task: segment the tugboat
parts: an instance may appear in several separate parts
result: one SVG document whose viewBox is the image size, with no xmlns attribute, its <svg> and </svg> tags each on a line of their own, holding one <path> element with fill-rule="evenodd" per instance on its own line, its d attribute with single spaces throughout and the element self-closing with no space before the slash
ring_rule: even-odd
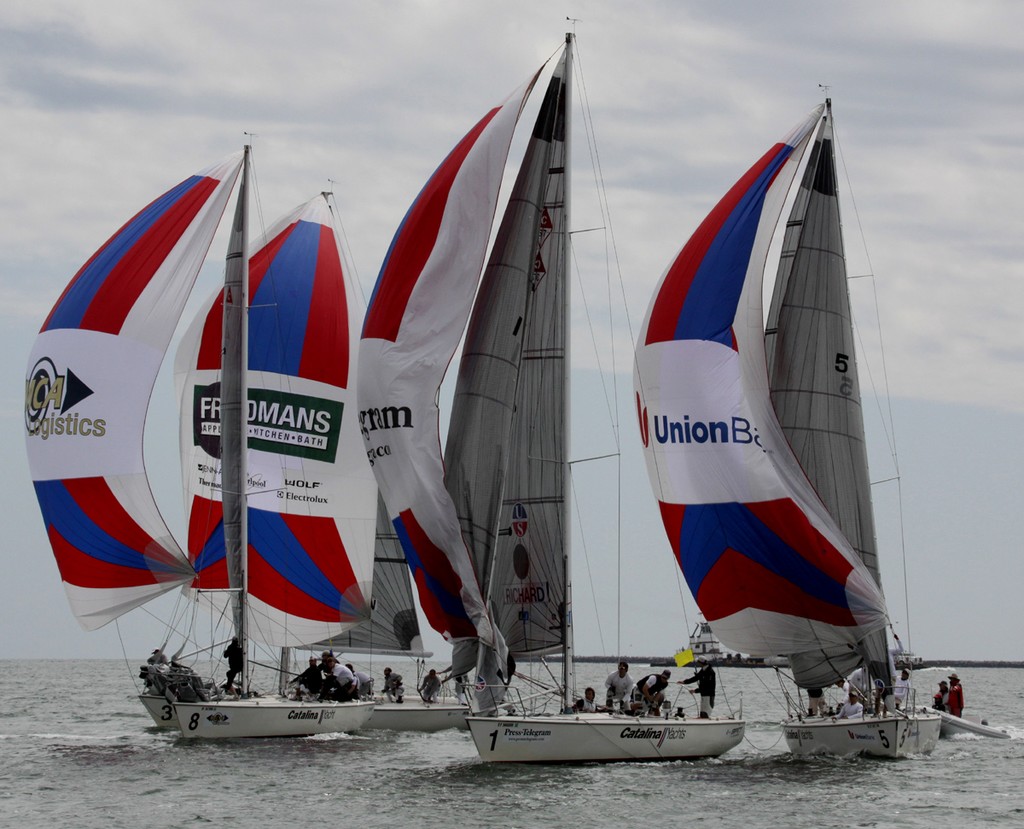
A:
<svg viewBox="0 0 1024 829">
<path fill-rule="evenodd" d="M 726 656 L 722 649 L 721 643 L 714 634 L 710 625 L 706 620 L 700 619 L 691 633 L 689 639 L 689 648 L 693 654 L 694 658 L 703 657 L 712 663 L 724 661 Z"/>
</svg>

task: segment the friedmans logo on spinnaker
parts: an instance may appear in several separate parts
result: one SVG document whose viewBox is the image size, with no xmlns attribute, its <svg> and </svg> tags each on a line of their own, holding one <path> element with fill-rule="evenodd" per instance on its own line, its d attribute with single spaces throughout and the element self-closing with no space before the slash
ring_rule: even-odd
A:
<svg viewBox="0 0 1024 829">
<path fill-rule="evenodd" d="M 251 387 L 248 391 L 247 445 L 251 449 L 333 463 L 336 457 L 344 406 L 341 402 L 313 396 Z M 213 457 L 220 456 L 220 382 L 205 386 L 196 386 L 194 390 L 193 419 L 193 436 L 195 445 L 200 446 Z"/>
</svg>

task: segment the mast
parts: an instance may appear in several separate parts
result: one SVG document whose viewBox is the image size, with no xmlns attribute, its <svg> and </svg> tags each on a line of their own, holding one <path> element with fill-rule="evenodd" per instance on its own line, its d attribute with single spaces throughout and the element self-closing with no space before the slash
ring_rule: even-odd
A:
<svg viewBox="0 0 1024 829">
<path fill-rule="evenodd" d="M 566 33 L 565 76 L 565 98 L 563 110 L 565 114 L 564 167 L 563 175 L 564 189 L 563 221 L 562 227 L 566 237 L 561 247 L 563 278 L 565 282 L 563 310 L 564 351 L 563 396 L 565 402 L 563 417 L 563 479 L 566 483 L 564 492 L 562 518 L 565 527 L 563 553 L 564 606 L 562 615 L 563 665 L 562 677 L 563 693 L 563 710 L 568 711 L 572 709 L 574 684 L 571 579 L 571 500 L 568 496 L 568 489 L 571 485 L 569 460 L 571 444 L 570 437 L 571 411 L 570 379 L 571 353 L 570 270 L 571 212 L 570 208 L 571 188 L 571 139 L 570 128 L 572 104 L 572 49 L 574 38 L 572 32 Z"/>
<path fill-rule="evenodd" d="M 241 181 L 226 257 L 223 305 L 223 329 L 221 375 L 221 451 L 223 526 L 229 585 L 233 595 L 232 601 L 235 631 L 243 654 L 242 694 L 248 694 L 248 638 L 246 614 L 247 568 L 246 472 L 247 392 L 245 373 L 247 364 L 248 256 L 247 199 L 248 194 L 250 147 L 245 145 Z"/>
</svg>

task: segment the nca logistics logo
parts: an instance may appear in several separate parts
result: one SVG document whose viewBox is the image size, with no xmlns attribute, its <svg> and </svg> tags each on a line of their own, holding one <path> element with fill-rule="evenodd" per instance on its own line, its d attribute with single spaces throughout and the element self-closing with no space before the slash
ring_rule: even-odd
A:
<svg viewBox="0 0 1024 829">
<path fill-rule="evenodd" d="M 411 408 L 406 406 L 387 406 L 359 411 L 359 417 L 360 429 L 368 446 L 367 455 L 371 467 L 377 459 L 391 455 L 391 449 L 388 444 L 370 445 L 374 438 L 372 433 L 396 429 L 413 428 L 413 422 Z"/>
<path fill-rule="evenodd" d="M 101 438 L 106 435 L 106 419 L 83 417 L 71 410 L 79 403 L 93 394 L 93 390 L 67 367 L 64 374 L 59 373 L 52 359 L 47 356 L 38 360 L 26 380 L 25 421 L 28 435 L 46 440 L 50 437 L 60 435 L 71 437 Z"/>
<path fill-rule="evenodd" d="M 736 416 L 723 420 L 692 420 L 689 415 L 684 415 L 682 420 L 670 420 L 667 415 L 654 415 L 654 439 L 660 444 L 684 445 L 725 444 L 752 444 L 764 451 L 757 428 L 747 418 Z M 651 431 L 647 408 L 643 406 L 638 395 L 636 400 L 641 438 L 645 448 L 650 445 Z"/>
<path fill-rule="evenodd" d="M 336 457 L 344 406 L 341 402 L 293 393 L 250 388 L 248 392 L 247 443 L 249 448 L 285 455 L 306 458 L 331 463 Z M 195 386 L 193 398 L 193 444 L 202 447 L 210 457 L 220 457 L 221 414 L 220 385 L 219 381 L 208 386 Z"/>
</svg>

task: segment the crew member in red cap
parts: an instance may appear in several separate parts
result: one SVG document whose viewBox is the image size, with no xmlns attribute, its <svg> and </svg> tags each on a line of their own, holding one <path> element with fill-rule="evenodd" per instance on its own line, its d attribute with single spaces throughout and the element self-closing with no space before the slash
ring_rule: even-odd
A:
<svg viewBox="0 0 1024 829">
<path fill-rule="evenodd" d="M 947 703 L 947 711 L 957 717 L 961 717 L 964 706 L 964 696 L 963 689 L 958 676 L 954 670 L 949 676 L 949 693 Z"/>
</svg>

